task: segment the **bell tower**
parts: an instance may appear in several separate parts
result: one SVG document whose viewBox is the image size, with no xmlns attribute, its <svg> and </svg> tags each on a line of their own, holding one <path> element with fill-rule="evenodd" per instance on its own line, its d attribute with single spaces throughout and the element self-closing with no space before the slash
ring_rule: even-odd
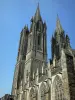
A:
<svg viewBox="0 0 75 100">
<path fill-rule="evenodd" d="M 17 61 L 15 69 L 14 77 L 13 81 L 12 92 L 12 96 L 13 94 L 16 98 L 18 94 L 18 93 L 22 91 L 24 89 L 22 88 L 27 88 L 33 85 L 33 80 L 35 84 L 36 82 L 37 84 L 36 79 L 38 79 L 43 75 L 41 74 L 45 74 L 45 69 L 47 66 L 47 47 L 46 47 L 47 45 L 46 40 L 47 42 L 46 32 L 47 26 L 46 28 L 46 24 L 47 23 L 43 22 L 40 12 L 39 5 L 39 3 L 35 14 L 31 19 L 31 25 L 29 30 L 27 26 L 26 25 L 23 29 L 21 33 L 19 47 Z M 38 75 L 37 77 L 37 73 L 38 71 Z"/>
<path fill-rule="evenodd" d="M 24 74 L 25 62 L 26 58 L 27 48 L 28 40 L 29 30 L 27 26 L 25 26 L 22 30 L 20 34 L 20 39 L 18 51 L 17 61 L 15 67 L 14 75 L 12 89 L 12 93 L 10 94 L 14 95 L 15 99 L 16 100 L 17 92 L 22 85 L 23 87 Z"/>
<path fill-rule="evenodd" d="M 44 24 L 40 13 L 39 5 L 39 3 L 35 14 L 34 17 L 31 18 L 31 23 L 30 32 L 28 36 L 28 44 L 26 58 L 25 67 L 25 71 L 24 69 L 25 75 L 24 75 L 26 78 L 26 74 L 27 70 L 30 76 L 29 79 L 30 82 L 34 80 L 35 80 L 36 76 L 37 68 L 38 68 L 39 77 L 41 77 L 42 73 L 42 67 L 44 63 L 45 67 L 47 66 L 47 46 L 46 48 L 47 45 L 46 40 L 47 42 L 46 31 L 47 28 L 46 25 L 45 21 Z M 33 77 L 34 75 L 34 79 Z M 25 81 L 26 83 L 26 80 Z"/>
</svg>

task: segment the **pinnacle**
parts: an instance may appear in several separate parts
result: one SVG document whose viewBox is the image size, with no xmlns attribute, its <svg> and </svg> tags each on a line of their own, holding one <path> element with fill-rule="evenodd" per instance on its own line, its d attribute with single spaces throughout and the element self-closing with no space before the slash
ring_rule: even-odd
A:
<svg viewBox="0 0 75 100">
<path fill-rule="evenodd" d="M 56 26 L 56 31 L 59 31 L 57 30 L 62 31 L 63 31 L 60 21 L 58 14 L 57 13 L 57 17 Z"/>
<path fill-rule="evenodd" d="M 28 25 L 26 25 L 25 24 L 24 29 L 28 30 Z"/>
<path fill-rule="evenodd" d="M 34 19 L 36 22 L 40 20 L 41 20 L 40 10 L 39 6 L 39 2 L 37 8 L 34 18 Z"/>
</svg>

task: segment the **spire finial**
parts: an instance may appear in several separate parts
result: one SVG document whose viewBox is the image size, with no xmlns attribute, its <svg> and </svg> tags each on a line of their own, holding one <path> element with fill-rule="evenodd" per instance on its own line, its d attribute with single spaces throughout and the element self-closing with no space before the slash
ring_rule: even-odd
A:
<svg viewBox="0 0 75 100">
<path fill-rule="evenodd" d="M 40 15 L 40 11 L 39 2 L 37 6 L 36 14 Z"/>
<path fill-rule="evenodd" d="M 59 24 L 60 26 L 60 22 L 58 14 L 57 15 L 56 27 L 58 27 Z"/>
<path fill-rule="evenodd" d="M 57 17 L 56 26 L 56 31 L 60 30 L 61 32 L 63 30 L 61 25 L 60 20 L 58 15 L 57 13 Z"/>
<path fill-rule="evenodd" d="M 58 12 L 57 14 L 57 19 L 59 19 Z"/>
<path fill-rule="evenodd" d="M 39 3 L 38 1 L 38 6 L 37 6 L 39 9 Z"/>
<path fill-rule="evenodd" d="M 34 18 L 34 19 L 36 22 L 42 19 L 40 14 L 40 10 L 39 3 L 38 3 L 36 12 Z"/>
</svg>

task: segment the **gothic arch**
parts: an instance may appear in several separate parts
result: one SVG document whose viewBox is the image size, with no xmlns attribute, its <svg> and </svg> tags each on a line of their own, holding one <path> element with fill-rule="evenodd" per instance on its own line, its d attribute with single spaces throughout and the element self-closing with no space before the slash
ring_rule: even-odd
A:
<svg viewBox="0 0 75 100">
<path fill-rule="evenodd" d="M 41 100 L 45 100 L 46 98 L 45 94 L 46 92 L 46 87 L 44 83 L 42 81 L 40 88 L 40 96 Z"/>
<path fill-rule="evenodd" d="M 40 86 L 40 100 L 50 100 L 50 86 L 48 82 L 49 81 L 45 82 L 42 82 Z"/>
<path fill-rule="evenodd" d="M 36 25 L 37 25 L 37 29 L 38 31 L 42 31 L 43 29 L 43 23 L 39 21 L 38 21 Z"/>
<path fill-rule="evenodd" d="M 30 100 L 37 100 L 37 93 L 36 89 L 32 87 L 30 90 L 29 96 L 30 98 Z"/>
<path fill-rule="evenodd" d="M 39 32 L 37 32 L 37 40 L 36 38 L 37 43 L 36 46 L 37 44 L 37 49 L 40 50 L 42 49 L 42 34 Z"/>
<path fill-rule="evenodd" d="M 52 96 L 53 100 L 64 100 L 63 97 L 64 97 L 63 95 L 63 91 L 62 80 L 61 79 L 57 74 L 53 82 L 52 87 L 52 94 L 53 92 Z"/>
</svg>

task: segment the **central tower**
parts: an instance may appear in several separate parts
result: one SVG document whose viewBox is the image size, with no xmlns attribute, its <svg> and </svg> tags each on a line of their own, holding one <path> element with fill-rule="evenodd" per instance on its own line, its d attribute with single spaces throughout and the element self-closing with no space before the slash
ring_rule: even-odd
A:
<svg viewBox="0 0 75 100">
<path fill-rule="evenodd" d="M 40 13 L 39 4 L 36 11 L 36 12 L 34 16 L 34 17 L 31 18 L 31 25 L 29 30 L 27 26 L 25 26 L 21 32 L 19 47 L 17 61 L 15 69 L 13 84 L 12 91 L 12 95 L 17 96 L 19 91 L 22 89 L 23 90 L 25 88 L 27 88 L 35 84 L 37 84 L 37 81 L 39 81 L 39 78 L 45 74 L 46 74 L 45 69 L 47 66 L 47 47 L 46 47 L 47 45 L 46 40 L 47 42 L 46 31 L 46 23 L 44 22 L 43 21 L 41 17 Z"/>
<path fill-rule="evenodd" d="M 43 23 L 40 13 L 39 4 L 38 6 L 34 17 L 31 18 L 31 23 L 30 32 L 28 36 L 28 43 L 26 56 L 25 67 L 25 71 L 24 69 L 25 76 L 24 74 L 25 78 L 25 83 L 26 81 L 26 74 L 29 73 L 29 77 L 30 75 L 29 80 L 30 82 L 34 80 L 36 76 L 36 75 L 38 69 L 39 76 L 40 78 L 42 74 L 42 70 L 46 68 L 43 68 L 47 66 L 46 64 L 47 60 L 47 52 L 46 48 L 47 50 L 46 43 L 46 23 Z"/>
</svg>

